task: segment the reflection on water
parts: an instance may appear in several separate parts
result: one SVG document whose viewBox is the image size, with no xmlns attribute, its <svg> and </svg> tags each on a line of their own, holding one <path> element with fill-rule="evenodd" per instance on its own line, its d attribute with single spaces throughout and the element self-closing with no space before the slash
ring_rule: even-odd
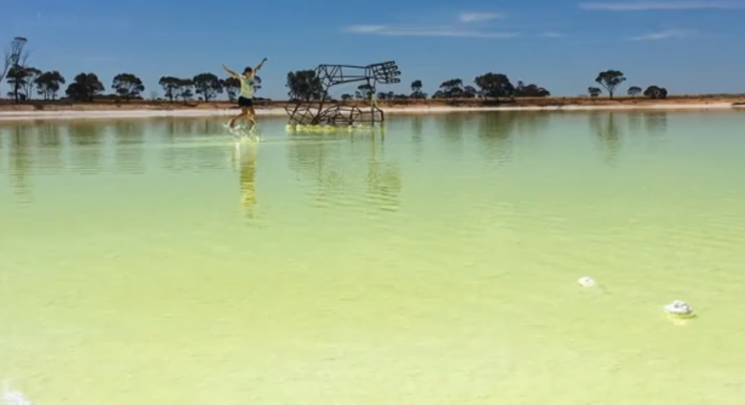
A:
<svg viewBox="0 0 745 405">
<path fill-rule="evenodd" d="M 667 121 L 668 113 L 664 112 L 653 112 L 644 114 L 644 118 L 645 128 L 646 132 L 652 135 L 665 135 L 667 132 Z"/>
<path fill-rule="evenodd" d="M 30 125 L 22 124 L 12 128 L 9 140 L 9 148 L 10 152 L 9 167 L 10 182 L 17 196 L 26 203 L 30 202 L 32 197 L 30 181 L 28 178 L 29 171 L 33 164 L 32 159 L 34 158 L 30 150 L 31 144 L 33 140 L 31 136 L 33 127 Z"/>
<path fill-rule="evenodd" d="M 606 162 L 611 165 L 617 164 L 619 155 L 621 151 L 623 143 L 623 134 L 615 112 L 601 113 L 603 112 L 590 112 L 589 123 L 590 127 L 597 140 L 597 144 L 599 149 L 604 156 Z"/>
<path fill-rule="evenodd" d="M 73 147 L 71 150 L 75 156 L 70 160 L 73 164 L 72 168 L 78 173 L 83 174 L 97 174 L 102 171 L 103 160 L 103 141 L 105 131 L 105 127 L 97 122 L 80 121 L 82 122 L 71 122 L 66 127 L 66 132 Z"/>
<path fill-rule="evenodd" d="M 256 145 L 251 142 L 243 142 L 236 145 L 232 158 L 234 164 L 238 167 L 241 201 L 242 206 L 246 214 L 249 218 L 254 218 L 254 210 L 257 202 L 255 181 L 256 181 Z"/>
<path fill-rule="evenodd" d="M 628 121 L 628 129 L 629 133 L 634 134 L 659 135 L 665 135 L 667 132 L 667 121 L 668 113 L 663 111 L 657 111 L 655 112 L 630 112 L 626 114 Z"/>
<path fill-rule="evenodd" d="M 398 203 L 397 197 L 402 188 L 400 175 L 396 162 L 386 157 L 385 149 L 386 137 L 382 133 L 372 133 L 348 134 L 344 133 L 319 135 L 302 133 L 292 135 L 294 141 L 288 147 L 288 158 L 290 167 L 312 183 L 310 192 L 314 199 L 314 205 L 320 208 L 341 207 L 359 203 L 349 198 L 366 190 L 360 197 L 372 207 L 376 206 L 384 210 L 395 210 Z"/>
<path fill-rule="evenodd" d="M 487 161 L 502 164 L 512 160 L 514 146 L 512 136 L 518 136 L 523 137 L 536 135 L 546 131 L 550 123 L 551 114 L 527 112 L 504 111 L 480 115 L 476 131 L 480 144 L 480 152 Z"/>
<path fill-rule="evenodd" d="M 398 197 L 402 189 L 401 175 L 398 166 L 395 161 L 387 160 L 385 154 L 385 136 L 369 135 L 370 149 L 370 156 L 368 162 L 367 174 L 365 179 L 368 186 L 368 193 L 371 198 L 377 200 L 381 203 L 381 208 L 385 210 L 395 210 L 398 205 Z"/>
<path fill-rule="evenodd" d="M 121 120 L 114 125 L 115 141 L 116 145 L 115 150 L 115 163 L 118 172 L 123 173 L 139 174 L 145 173 L 145 169 L 143 157 L 145 150 L 144 141 L 146 127 L 145 123 L 141 121 Z"/>
<path fill-rule="evenodd" d="M 286 134 L 283 120 L 262 120 L 262 143 L 237 143 L 222 130 L 220 119 L 0 122 L 0 376 L 36 403 L 106 404 L 111 403 L 348 403 L 374 405 L 403 402 L 430 405 L 458 403 L 492 404 L 495 397 L 507 403 L 738 405 L 745 396 L 745 330 L 735 321 L 745 305 L 745 190 L 742 186 L 745 115 L 736 113 L 672 113 L 654 112 L 541 113 L 510 112 L 390 118 L 386 133 Z M 661 307 L 674 299 L 684 299 L 698 311 L 698 317 L 680 325 L 669 321 Z M 603 288 L 580 288 L 575 283 L 580 276 L 592 276 Z"/>
</svg>

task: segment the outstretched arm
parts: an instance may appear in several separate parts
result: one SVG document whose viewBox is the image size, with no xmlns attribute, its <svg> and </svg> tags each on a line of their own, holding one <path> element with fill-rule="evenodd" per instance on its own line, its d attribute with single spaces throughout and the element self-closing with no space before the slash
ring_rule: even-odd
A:
<svg viewBox="0 0 745 405">
<path fill-rule="evenodd" d="M 267 61 L 267 58 L 265 58 L 254 68 L 254 72 L 256 72 L 260 70 L 263 66 L 266 61 Z"/>
<path fill-rule="evenodd" d="M 224 65 L 222 65 L 223 69 L 231 76 L 237 78 L 240 76 L 235 72 L 229 69 Z"/>
</svg>

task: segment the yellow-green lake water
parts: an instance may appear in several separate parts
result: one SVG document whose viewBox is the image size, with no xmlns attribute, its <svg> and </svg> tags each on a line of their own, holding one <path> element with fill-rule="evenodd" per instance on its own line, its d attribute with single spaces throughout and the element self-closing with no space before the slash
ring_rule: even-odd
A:
<svg viewBox="0 0 745 405">
<path fill-rule="evenodd" d="M 225 119 L 0 122 L 0 379 L 37 404 L 114 405 L 282 404 L 311 405 L 469 404 L 742 405 L 745 401 L 745 112 L 558 113 L 501 112 L 389 118 L 385 133 L 287 134 L 282 119 L 261 119 L 262 142 L 236 144 L 221 126 Z M 693 320 L 675 322 L 662 307 L 677 298 L 688 302 L 698 314 Z M 599 285 L 585 289 L 576 282 L 582 275 L 594 278 Z"/>
</svg>

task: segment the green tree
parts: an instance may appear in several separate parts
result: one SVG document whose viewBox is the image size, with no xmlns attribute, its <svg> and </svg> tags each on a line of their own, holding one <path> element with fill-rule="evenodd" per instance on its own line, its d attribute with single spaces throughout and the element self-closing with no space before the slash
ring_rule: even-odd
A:
<svg viewBox="0 0 745 405">
<path fill-rule="evenodd" d="M 482 97 L 487 98 L 514 97 L 515 88 L 505 74 L 490 72 L 474 78 L 474 84 L 479 88 L 479 92 Z"/>
<path fill-rule="evenodd" d="M 234 101 L 240 89 L 240 80 L 234 77 L 229 77 L 223 81 L 223 86 L 227 94 L 230 101 Z"/>
<path fill-rule="evenodd" d="M 103 92 L 105 88 L 98 78 L 96 74 L 92 73 L 80 73 L 72 80 L 74 81 L 67 86 L 66 93 L 67 97 L 76 101 L 93 101 L 93 98 Z"/>
<path fill-rule="evenodd" d="M 297 100 L 308 101 L 321 99 L 324 95 L 323 85 L 320 78 L 319 78 L 314 70 L 301 70 L 299 71 L 289 72 L 287 75 L 286 87 L 288 88 L 288 96 L 293 100 Z"/>
<path fill-rule="evenodd" d="M 0 84 L 9 74 L 12 68 L 16 71 L 13 73 L 17 76 L 22 74 L 22 71 L 26 64 L 29 54 L 23 50 L 27 42 L 27 39 L 23 37 L 15 37 L 6 48 L 4 51 L 3 68 L 0 74 Z M 11 94 L 16 102 L 19 101 L 21 85 L 15 78 L 13 83 L 10 83 L 13 89 Z"/>
<path fill-rule="evenodd" d="M 22 90 L 24 94 L 26 99 L 32 99 L 32 94 L 35 89 L 36 84 L 36 80 L 42 73 L 42 71 L 36 68 L 30 67 L 26 67 L 24 70 L 23 86 Z"/>
<path fill-rule="evenodd" d="M 344 101 L 348 101 L 354 98 L 353 97 L 353 96 L 349 94 L 346 93 L 341 95 L 341 99 Z"/>
<path fill-rule="evenodd" d="M 360 95 L 359 99 L 367 99 L 371 98 L 374 93 L 374 88 L 369 84 L 363 84 L 358 86 L 357 91 L 358 91 Z"/>
<path fill-rule="evenodd" d="M 208 102 L 213 99 L 219 94 L 223 94 L 223 81 L 221 80 L 215 75 L 211 73 L 202 73 L 193 77 L 192 81 L 195 92 L 201 95 L 205 102 Z"/>
<path fill-rule="evenodd" d="M 160 77 L 159 84 L 164 90 L 164 96 L 169 99 L 170 102 L 173 102 L 175 98 L 178 98 L 180 86 L 181 79 L 175 77 L 169 76 Z"/>
<path fill-rule="evenodd" d="M 426 94 L 422 92 L 423 85 L 421 80 L 414 80 L 411 84 L 411 88 L 412 92 L 410 98 L 415 99 L 422 99 L 426 98 Z"/>
<path fill-rule="evenodd" d="M 591 86 L 589 87 L 588 88 L 588 93 L 591 97 L 595 98 L 599 96 L 602 92 L 602 91 L 600 88 Z"/>
<path fill-rule="evenodd" d="M 38 69 L 29 67 L 18 66 L 14 66 L 9 69 L 6 76 L 6 80 L 13 90 L 9 93 L 16 101 L 25 100 L 30 98 L 30 94 L 28 90 L 32 91 L 34 85 L 33 80 L 40 73 Z"/>
<path fill-rule="evenodd" d="M 146 89 L 141 79 L 130 73 L 120 73 L 115 76 L 112 82 L 112 87 L 119 96 L 124 98 L 128 102 L 131 98 L 140 97 L 141 93 Z"/>
<path fill-rule="evenodd" d="M 514 93 L 515 97 L 546 97 L 550 96 L 550 92 L 544 88 L 538 86 L 534 84 L 526 84 L 522 81 L 518 81 Z"/>
<path fill-rule="evenodd" d="M 177 97 L 182 99 L 184 103 L 192 99 L 194 95 L 194 88 L 195 84 L 192 79 L 178 79 L 177 86 Z"/>
<path fill-rule="evenodd" d="M 445 81 L 440 85 L 440 89 L 442 98 L 457 98 L 462 97 L 464 92 L 462 79 L 451 79 L 446 81 Z"/>
<path fill-rule="evenodd" d="M 396 94 L 393 91 L 383 92 L 382 91 L 377 93 L 377 99 L 382 100 L 393 100 L 396 98 Z"/>
<path fill-rule="evenodd" d="M 615 90 L 617 86 L 624 82 L 626 79 L 621 71 L 615 70 L 608 70 L 599 73 L 595 80 L 599 84 L 607 90 L 609 94 L 609 98 L 613 100 L 613 95 Z"/>
<path fill-rule="evenodd" d="M 640 87 L 636 86 L 632 86 L 627 90 L 627 94 L 632 97 L 635 97 L 642 93 L 642 89 Z"/>
<path fill-rule="evenodd" d="M 651 85 L 644 91 L 643 96 L 653 99 L 665 99 L 669 93 L 667 91 L 664 87 L 660 87 L 655 85 Z"/>
<path fill-rule="evenodd" d="M 35 84 L 39 95 L 43 96 L 45 100 L 55 100 L 58 92 L 60 89 L 62 84 L 66 84 L 65 78 L 57 71 L 49 71 L 41 74 L 35 80 Z"/>
</svg>

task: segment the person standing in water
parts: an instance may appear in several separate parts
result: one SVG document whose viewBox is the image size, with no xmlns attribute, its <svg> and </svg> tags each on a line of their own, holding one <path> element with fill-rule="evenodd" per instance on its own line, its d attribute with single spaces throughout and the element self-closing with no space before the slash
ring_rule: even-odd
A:
<svg viewBox="0 0 745 405">
<path fill-rule="evenodd" d="M 239 80 L 240 84 L 240 94 L 238 100 L 238 104 L 241 110 L 241 113 L 230 120 L 228 127 L 232 130 L 234 127 L 237 120 L 243 118 L 247 120 L 251 125 L 250 130 L 254 129 L 256 125 L 255 114 L 253 103 L 253 97 L 255 90 L 255 78 L 256 72 L 260 70 L 267 59 L 265 58 L 254 68 L 246 67 L 242 75 L 240 75 L 229 69 L 224 64 L 222 67 L 229 75 Z"/>
</svg>

